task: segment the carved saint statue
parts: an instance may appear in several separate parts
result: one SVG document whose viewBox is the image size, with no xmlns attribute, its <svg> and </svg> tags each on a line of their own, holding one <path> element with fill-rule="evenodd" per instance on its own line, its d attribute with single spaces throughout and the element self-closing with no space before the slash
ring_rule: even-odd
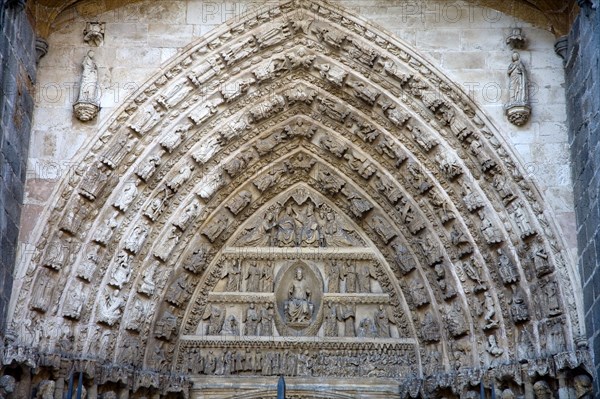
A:
<svg viewBox="0 0 600 399">
<path fill-rule="evenodd" d="M 531 113 L 531 109 L 529 104 L 528 83 L 527 73 L 525 67 L 520 59 L 519 53 L 513 52 L 512 57 L 512 61 L 508 68 L 509 88 L 509 101 L 505 107 L 506 113 L 510 122 L 518 126 L 520 126 L 527 122 Z"/>
<path fill-rule="evenodd" d="M 333 293 L 340 293 L 340 288 L 341 266 L 334 259 L 326 270 L 328 278 L 328 292 Z"/>
<path fill-rule="evenodd" d="M 239 261 L 235 260 L 235 261 L 230 262 L 226 268 L 225 274 L 222 276 L 223 278 L 227 277 L 227 281 L 225 290 L 228 292 L 239 292 L 241 288 L 241 267 Z"/>
<path fill-rule="evenodd" d="M 527 86 L 528 82 L 525 68 L 521 60 L 518 52 L 514 52 L 512 55 L 512 61 L 508 68 L 510 104 L 527 103 L 528 99 Z"/>
<path fill-rule="evenodd" d="M 343 272 L 343 276 L 345 283 L 345 293 L 357 293 L 357 278 L 356 265 L 352 261 L 348 261 L 344 268 Z"/>
<path fill-rule="evenodd" d="M 260 311 L 260 319 L 258 327 L 258 332 L 260 336 L 273 336 L 273 325 L 274 311 L 274 307 L 272 303 L 267 303 L 269 304 L 264 305 Z"/>
<path fill-rule="evenodd" d="M 249 336 L 254 336 L 258 335 L 258 328 L 260 320 L 260 315 L 254 303 L 251 303 L 249 306 L 243 319 L 244 325 L 244 335 Z"/>
<path fill-rule="evenodd" d="M 138 167 L 135 173 L 143 180 L 146 181 L 153 175 L 157 168 L 161 163 L 161 159 L 160 155 L 152 155 L 142 163 Z"/>
<path fill-rule="evenodd" d="M 82 62 L 83 71 L 80 83 L 79 95 L 77 101 L 73 106 L 75 115 L 80 121 L 88 121 L 95 118 L 100 108 L 99 104 L 100 102 L 98 90 L 98 71 L 97 66 L 93 59 L 94 55 L 94 51 L 88 51 Z"/>
<path fill-rule="evenodd" d="M 327 337 L 338 337 L 338 323 L 337 306 L 329 301 L 326 306 L 325 309 L 324 334 Z"/>
<path fill-rule="evenodd" d="M 377 337 L 384 338 L 391 338 L 390 323 L 394 324 L 395 320 L 390 316 L 388 311 L 384 305 L 380 304 L 377 310 L 374 315 L 374 325 Z"/>
<path fill-rule="evenodd" d="M 125 212 L 138 194 L 137 181 L 133 181 L 127 183 L 122 189 L 120 196 L 119 196 L 112 205 L 123 212 Z"/>
<path fill-rule="evenodd" d="M 119 294 L 119 290 L 115 290 L 112 295 L 110 290 L 105 290 L 104 295 L 100 299 L 98 305 L 98 321 L 102 322 L 110 326 L 112 326 L 121 318 L 122 314 L 121 308 L 126 304 L 124 300 Z"/>
<path fill-rule="evenodd" d="M 261 274 L 261 270 L 257 265 L 256 261 L 251 261 L 245 273 L 244 278 L 246 281 L 246 292 L 260 292 Z"/>
<path fill-rule="evenodd" d="M 222 330 L 225 318 L 225 311 L 220 308 L 215 306 L 211 306 L 209 310 L 208 308 L 203 318 L 204 320 L 208 320 L 207 335 L 220 335 Z"/>
<path fill-rule="evenodd" d="M 111 217 L 105 220 L 104 224 L 99 227 L 96 231 L 95 236 L 94 234 L 93 241 L 94 241 L 101 245 L 107 245 L 115 229 L 119 224 L 117 218 L 119 214 L 117 211 Z"/>
<path fill-rule="evenodd" d="M 288 323 L 297 324 L 295 323 L 305 324 L 309 322 L 313 314 L 314 309 L 314 305 L 311 301 L 311 290 L 309 286 L 309 282 L 304 277 L 302 267 L 297 267 L 294 281 L 290 284 L 288 292 L 288 299 L 285 304 L 285 309 L 286 319 Z"/>
<path fill-rule="evenodd" d="M 122 251 L 117 257 L 115 262 L 115 266 L 110 279 L 109 284 L 120 289 L 128 282 L 131 274 L 131 263 L 133 258 L 128 254 Z"/>
<path fill-rule="evenodd" d="M 261 275 L 260 288 L 261 292 L 273 292 L 273 266 L 271 262 L 268 262 L 261 267 Z"/>
</svg>

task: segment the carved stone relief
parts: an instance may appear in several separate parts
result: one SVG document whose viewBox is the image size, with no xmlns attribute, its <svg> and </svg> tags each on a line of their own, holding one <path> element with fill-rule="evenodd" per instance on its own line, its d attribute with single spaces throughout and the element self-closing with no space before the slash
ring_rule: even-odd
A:
<svg viewBox="0 0 600 399">
<path fill-rule="evenodd" d="M 552 363 L 556 354 L 573 348 L 569 341 L 579 327 L 560 237 L 556 237 L 529 183 L 521 177 L 514 161 L 474 105 L 428 62 L 362 20 L 319 2 L 283 3 L 268 12 L 235 23 L 188 50 L 126 104 L 98 141 L 48 220 L 15 311 L 24 318 L 35 314 L 50 331 L 53 321 L 90 326 L 88 336 L 69 331 L 46 334 L 39 347 L 74 348 L 73 341 L 118 364 L 102 365 L 103 396 L 126 380 L 141 388 L 167 386 L 175 392 L 188 382 L 185 370 L 207 376 L 239 375 L 386 378 L 399 380 L 413 396 L 450 397 L 450 387 L 466 387 L 464 372 L 473 368 L 470 392 L 490 366 L 536 358 Z M 68 357 L 51 353 L 42 356 L 68 363 L 77 354 L 67 350 Z M 62 284 L 69 290 L 58 302 L 53 292 Z M 530 375 L 544 375 L 531 363 L 523 366 Z M 305 14 L 301 19 L 290 10 L 299 8 Z M 135 365 L 135 375 L 124 368 Z"/>
</svg>

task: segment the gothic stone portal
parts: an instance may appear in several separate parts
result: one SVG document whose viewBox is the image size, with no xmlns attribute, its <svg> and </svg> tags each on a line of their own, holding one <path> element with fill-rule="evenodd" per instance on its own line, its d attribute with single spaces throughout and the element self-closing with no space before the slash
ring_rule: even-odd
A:
<svg viewBox="0 0 600 399">
<path fill-rule="evenodd" d="M 331 387 L 329 397 L 383 396 L 451 398 L 476 395 L 482 376 L 521 397 L 535 385 L 546 390 L 571 389 L 574 375 L 589 371 L 589 355 L 585 347 L 573 266 L 541 195 L 494 126 L 468 96 L 414 50 L 351 13 L 317 1 L 292 0 L 222 26 L 190 46 L 119 109 L 109 124 L 99 129 L 76 173 L 60 183 L 58 206 L 48 209 L 41 220 L 35 253 L 25 258 L 10 329 L 14 339 L 4 348 L 4 364 L 35 365 L 34 386 L 56 379 L 59 386 L 71 369 L 80 369 L 101 394 L 124 389 L 132 397 L 189 395 L 189 389 L 221 383 L 230 398 L 243 381 L 272 381 L 279 374 L 287 375 L 298 397 L 311 397 L 301 391 L 318 379 Z M 335 382 L 348 378 L 361 384 L 356 392 L 339 391 Z M 395 384 L 399 391 L 376 391 Z M 270 396 L 256 391 L 247 397 Z"/>
</svg>

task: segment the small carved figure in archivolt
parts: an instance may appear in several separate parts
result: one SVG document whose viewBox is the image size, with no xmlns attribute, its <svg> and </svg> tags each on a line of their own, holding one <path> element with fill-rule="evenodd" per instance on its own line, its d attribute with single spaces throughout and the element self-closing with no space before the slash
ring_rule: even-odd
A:
<svg viewBox="0 0 600 399">
<path fill-rule="evenodd" d="M 133 257 L 125 252 L 120 252 L 117 256 L 114 267 L 109 284 L 120 289 L 128 282 L 131 274 L 131 265 Z"/>
<path fill-rule="evenodd" d="M 115 229 L 119 224 L 117 217 L 119 216 L 119 212 L 115 212 L 110 218 L 106 219 L 102 225 L 96 229 L 96 232 L 92 240 L 103 246 L 106 246 L 110 240 Z"/>
<path fill-rule="evenodd" d="M 496 317 L 496 308 L 492 297 L 489 291 L 485 291 L 484 296 L 483 307 L 485 312 L 484 317 L 485 322 L 484 329 L 489 329 L 494 328 L 498 326 L 498 321 Z"/>
<path fill-rule="evenodd" d="M 487 149 L 481 141 L 477 139 L 474 139 L 469 146 L 470 153 L 476 157 L 480 164 L 480 167 L 483 172 L 485 172 L 495 167 L 496 163 L 489 154 Z"/>
<path fill-rule="evenodd" d="M 472 189 L 471 185 L 466 182 L 461 182 L 463 200 L 468 210 L 471 212 L 484 206 L 483 201 L 481 197 L 477 192 Z"/>
<path fill-rule="evenodd" d="M 492 334 L 488 336 L 486 346 L 486 351 L 490 354 L 495 357 L 497 357 L 503 354 L 504 352 L 505 351 L 498 346 L 495 334 Z"/>
<path fill-rule="evenodd" d="M 99 246 L 95 245 L 90 245 L 89 249 L 84 258 L 80 264 L 77 269 L 77 276 L 85 281 L 90 282 L 92 279 L 97 266 L 100 259 L 99 252 Z"/>
<path fill-rule="evenodd" d="M 156 103 L 152 103 L 138 110 L 133 117 L 132 122 L 127 126 L 134 131 L 143 136 L 145 134 L 151 130 L 155 126 L 156 126 L 164 114 L 160 109 L 161 107 Z"/>
<path fill-rule="evenodd" d="M 39 272 L 35 281 L 30 307 L 35 310 L 39 310 L 41 312 L 46 312 L 50 303 L 54 286 L 53 288 L 52 272 L 47 269 L 42 268 Z"/>
<path fill-rule="evenodd" d="M 413 270 L 416 266 L 414 259 L 405 246 L 398 242 L 396 242 L 391 244 L 394 251 L 394 262 L 403 274 L 406 274 Z"/>
<path fill-rule="evenodd" d="M 422 307 L 430 302 L 428 294 L 426 289 L 420 277 L 417 277 L 412 280 L 409 287 L 410 292 L 413 302 L 414 306 L 418 307 Z"/>
<path fill-rule="evenodd" d="M 496 244 L 502 242 L 503 240 L 502 236 L 500 232 L 494 225 L 490 217 L 483 210 L 479 212 L 480 221 L 481 219 L 480 229 L 485 239 L 488 244 Z"/>
<path fill-rule="evenodd" d="M 177 127 L 172 131 L 168 132 L 162 139 L 160 142 L 160 145 L 167 150 L 170 155 L 181 143 L 184 139 L 191 126 L 188 124 L 186 125 L 181 125 Z"/>
<path fill-rule="evenodd" d="M 121 310 L 125 304 L 124 300 L 119 294 L 119 290 L 115 290 L 112 294 L 110 289 L 105 289 L 104 294 L 100 297 L 98 305 L 98 321 L 106 324 L 112 326 L 121 318 L 122 312 Z"/>
<path fill-rule="evenodd" d="M 63 308 L 63 316 L 68 317 L 75 320 L 79 320 L 84 304 L 86 297 L 86 292 L 84 286 L 80 284 L 76 284 L 70 287 Z"/>
<path fill-rule="evenodd" d="M 177 192 L 182 185 L 190 178 L 194 169 L 194 165 L 185 165 L 180 168 L 178 173 L 169 181 L 165 184 L 174 192 Z"/>
<path fill-rule="evenodd" d="M 422 338 L 426 342 L 438 342 L 441 338 L 441 333 L 439 323 L 435 320 L 433 315 L 431 311 L 428 311 L 425 315 L 421 323 Z"/>
<path fill-rule="evenodd" d="M 138 194 L 138 187 L 137 189 L 138 181 L 136 180 L 126 183 L 122 189 L 121 193 L 112 205 L 123 212 L 125 212 Z"/>
<path fill-rule="evenodd" d="M 124 248 L 134 254 L 138 253 L 142 247 L 148 235 L 149 231 L 149 227 L 147 222 L 143 221 L 136 225 L 125 243 Z"/>
<path fill-rule="evenodd" d="M 201 207 L 197 200 L 193 200 L 183 211 L 175 221 L 173 225 L 179 228 L 180 230 L 185 231 L 192 221 L 199 215 Z"/>
<path fill-rule="evenodd" d="M 498 272 L 504 284 L 511 284 L 517 282 L 519 278 L 518 270 L 513 261 L 509 257 L 505 248 L 501 248 L 497 250 L 498 256 Z"/>
<path fill-rule="evenodd" d="M 512 320 L 515 324 L 524 322 L 530 320 L 529 309 L 525 292 L 522 288 L 516 285 L 511 286 L 512 290 L 512 297 L 510 301 L 510 312 Z"/>
<path fill-rule="evenodd" d="M 246 190 L 242 190 L 239 194 L 232 199 L 226 206 L 233 214 L 238 215 L 252 200 L 252 196 L 250 192 Z"/>
<path fill-rule="evenodd" d="M 135 173 L 143 180 L 147 182 L 152 175 L 153 175 L 157 168 L 161 163 L 161 159 L 160 155 L 152 155 L 147 158 L 144 162 L 139 165 Z"/>
<path fill-rule="evenodd" d="M 465 255 L 473 252 L 473 249 L 470 243 L 470 241 L 465 232 L 456 224 L 454 224 L 450 233 L 450 239 L 452 243 L 457 249 L 457 254 L 459 258 L 465 256 Z"/>
<path fill-rule="evenodd" d="M 229 218 L 225 214 L 220 214 L 215 218 L 214 222 L 210 223 L 201 233 L 208 238 L 211 243 L 215 241 L 227 228 L 230 222 Z"/>
<path fill-rule="evenodd" d="M 158 262 L 153 262 L 148 268 L 144 270 L 142 278 L 142 282 L 140 284 L 138 291 L 139 292 L 149 296 L 154 294 L 157 285 L 155 281 L 154 281 L 158 266 Z"/>
</svg>

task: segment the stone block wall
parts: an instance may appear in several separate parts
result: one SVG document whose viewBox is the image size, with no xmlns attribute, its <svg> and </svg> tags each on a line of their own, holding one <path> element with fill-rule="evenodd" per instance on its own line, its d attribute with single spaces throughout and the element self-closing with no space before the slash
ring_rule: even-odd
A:
<svg viewBox="0 0 600 399">
<path fill-rule="evenodd" d="M 600 189 L 600 12 L 588 6 L 581 11 L 570 32 L 566 64 L 567 95 L 570 130 L 569 135 L 572 158 L 575 208 L 578 228 L 577 233 L 579 249 L 579 270 L 583 284 L 586 327 L 588 333 L 590 346 L 593 350 L 597 375 L 600 375 L 600 203 L 599 199 Z M 596 397 L 600 397 L 600 381 L 597 377 L 595 383 Z"/>
<path fill-rule="evenodd" d="M 30 21 L 25 10 L 9 5 L 3 0 L 0 4 L 0 338 L 4 333 L 7 310 L 13 283 L 13 274 L 18 242 L 21 211 L 23 202 L 27 160 L 34 103 L 33 86 L 35 78 L 35 35 Z"/>
</svg>

